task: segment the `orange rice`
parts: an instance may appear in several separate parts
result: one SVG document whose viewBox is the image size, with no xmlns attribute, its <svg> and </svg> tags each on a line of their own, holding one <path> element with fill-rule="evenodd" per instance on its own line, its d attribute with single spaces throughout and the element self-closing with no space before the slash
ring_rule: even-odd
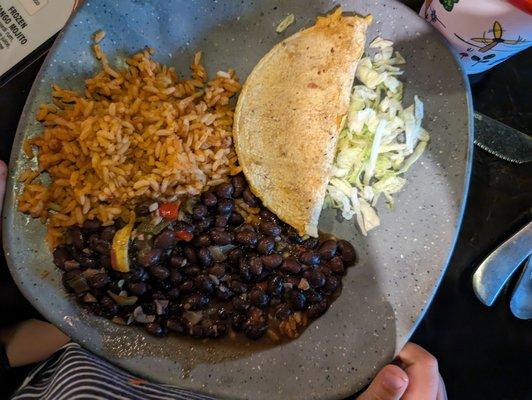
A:
<svg viewBox="0 0 532 400">
<path fill-rule="evenodd" d="M 228 175 L 238 173 L 237 158 L 233 148 L 231 134 L 234 106 L 229 99 L 240 91 L 241 86 L 233 70 L 221 71 L 210 82 L 205 69 L 200 63 L 202 53 L 197 53 L 191 66 L 192 78 L 185 80 L 179 79 L 174 69 L 161 64 L 151 59 L 152 49 L 146 49 L 127 60 L 127 68 L 123 70 L 113 69 L 97 43 L 93 47 L 97 58 L 101 61 L 103 70 L 86 81 L 85 92 L 81 94 L 53 86 L 53 102 L 41 106 L 36 119 L 44 125 L 43 135 L 27 140 L 22 149 L 30 159 L 37 152 L 39 170 L 27 170 L 20 173 L 19 180 L 25 183 L 19 199 L 19 210 L 43 221 L 48 227 L 48 243 L 53 247 L 62 241 L 64 228 L 74 225 L 80 225 L 86 220 L 98 219 L 105 225 L 112 224 L 114 220 L 146 199 L 171 201 L 184 194 L 197 195 L 206 188 L 226 180 Z M 44 184 L 43 174 L 50 176 L 50 184 Z"/>
</svg>

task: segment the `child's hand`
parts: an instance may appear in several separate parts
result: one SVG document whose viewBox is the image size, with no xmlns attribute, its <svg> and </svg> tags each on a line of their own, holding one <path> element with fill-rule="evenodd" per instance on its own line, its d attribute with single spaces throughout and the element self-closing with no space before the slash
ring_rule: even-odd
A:
<svg viewBox="0 0 532 400">
<path fill-rule="evenodd" d="M 357 400 L 446 400 L 447 398 L 444 384 L 438 370 L 438 364 L 436 358 L 418 345 L 411 343 L 407 343 L 398 356 L 397 360 L 400 366 L 390 364 L 384 367 L 376 376 L 366 391 L 359 396 Z"/>
</svg>

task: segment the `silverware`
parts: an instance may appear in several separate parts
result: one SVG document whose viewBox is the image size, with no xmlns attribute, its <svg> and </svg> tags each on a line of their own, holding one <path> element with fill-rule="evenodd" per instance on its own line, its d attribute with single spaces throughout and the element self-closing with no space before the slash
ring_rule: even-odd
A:
<svg viewBox="0 0 532 400">
<path fill-rule="evenodd" d="M 492 305 L 500 292 L 510 278 L 518 269 L 522 263 L 532 252 L 532 221 L 502 244 L 485 259 L 480 265 L 473 276 L 473 288 L 476 295 L 482 303 L 488 306 Z"/>
<path fill-rule="evenodd" d="M 532 257 L 529 257 L 527 261 L 511 298 L 510 304 L 510 308 L 515 317 L 522 319 L 532 319 Z"/>
<path fill-rule="evenodd" d="M 475 111 L 475 136 L 474 143 L 484 150 L 498 157 L 507 161 L 521 164 L 532 161 L 532 138 L 525 134 L 485 115 Z"/>
</svg>

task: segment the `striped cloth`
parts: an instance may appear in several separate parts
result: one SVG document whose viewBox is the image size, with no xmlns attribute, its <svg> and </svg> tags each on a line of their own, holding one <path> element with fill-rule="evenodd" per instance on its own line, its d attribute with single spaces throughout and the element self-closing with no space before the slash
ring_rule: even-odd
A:
<svg viewBox="0 0 532 400">
<path fill-rule="evenodd" d="M 173 386 L 148 382 L 132 375 L 116 367 L 85 350 L 75 343 L 69 343 L 40 365 L 28 376 L 12 398 L 14 400 L 28 399 L 51 400 L 74 400 L 78 399 L 89 400 L 117 399 L 130 400 L 164 400 L 168 399 L 189 400 L 214 400 L 213 398 L 177 388 Z"/>
</svg>

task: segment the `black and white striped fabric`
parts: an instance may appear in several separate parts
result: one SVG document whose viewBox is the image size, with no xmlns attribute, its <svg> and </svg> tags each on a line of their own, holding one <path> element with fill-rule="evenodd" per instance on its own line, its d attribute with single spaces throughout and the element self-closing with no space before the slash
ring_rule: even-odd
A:
<svg viewBox="0 0 532 400">
<path fill-rule="evenodd" d="M 168 399 L 189 400 L 214 400 L 213 398 L 177 388 L 169 385 L 151 383 L 130 374 L 97 357 L 74 343 L 69 343 L 47 360 L 38 366 L 27 378 L 12 398 L 14 400 L 31 399 L 48 400 L 74 400 L 78 399 L 89 400 L 106 400 L 111 399 L 138 400 L 164 400 Z"/>
</svg>

